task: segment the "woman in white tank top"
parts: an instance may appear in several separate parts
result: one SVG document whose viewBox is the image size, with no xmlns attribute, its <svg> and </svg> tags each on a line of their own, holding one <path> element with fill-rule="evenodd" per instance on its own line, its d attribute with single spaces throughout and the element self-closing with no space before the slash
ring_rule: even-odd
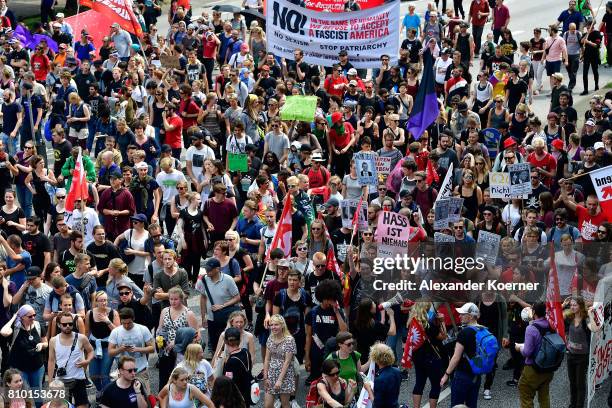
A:
<svg viewBox="0 0 612 408">
<path fill-rule="evenodd" d="M 188 383 L 188 379 L 189 375 L 185 369 L 180 367 L 176 367 L 171 374 L 168 384 L 163 387 L 159 394 L 160 404 L 160 408 L 193 408 L 195 399 L 200 402 L 199 406 L 205 406 L 209 408 L 214 408 L 212 401 L 196 387 Z"/>
</svg>

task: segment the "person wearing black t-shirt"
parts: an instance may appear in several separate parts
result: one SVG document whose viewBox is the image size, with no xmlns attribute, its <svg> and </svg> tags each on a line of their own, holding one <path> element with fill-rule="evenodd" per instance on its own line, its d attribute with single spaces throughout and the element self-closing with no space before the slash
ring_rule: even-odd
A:
<svg viewBox="0 0 612 408">
<path fill-rule="evenodd" d="M 111 260 L 120 257 L 118 249 L 112 242 L 106 239 L 106 234 L 102 225 L 97 225 L 93 230 L 94 241 L 87 246 L 87 252 L 93 255 L 97 269 L 96 276 L 96 282 L 99 290 L 103 290 L 105 288 L 108 277 L 108 267 Z"/>
<path fill-rule="evenodd" d="M 47 235 L 41 233 L 39 229 L 40 222 L 40 218 L 36 216 L 33 216 L 26 220 L 26 227 L 28 232 L 22 236 L 22 245 L 24 249 L 30 253 L 32 260 L 32 265 L 40 268 L 44 270 L 46 266 L 52 259 L 52 249 L 51 242 Z"/>
<path fill-rule="evenodd" d="M 454 374 L 451 384 L 451 406 L 462 404 L 472 407 L 477 407 L 478 395 L 481 383 L 481 376 L 473 374 L 470 364 L 465 356 L 472 359 L 476 353 L 476 335 L 477 331 L 481 326 L 478 325 L 477 320 L 480 314 L 478 307 L 473 303 L 466 303 L 461 308 L 456 309 L 460 316 L 463 327 L 457 336 L 457 341 L 455 347 L 454 353 L 442 378 L 441 385 L 444 385 L 448 380 L 451 374 Z"/>
<path fill-rule="evenodd" d="M 604 35 L 605 35 L 607 39 L 606 44 L 607 55 L 612 55 L 612 2 L 608 1 L 606 5 L 606 11 L 599 27 L 600 32 L 605 26 L 605 31 Z M 607 67 L 611 67 L 610 61 L 607 62 Z"/>
<path fill-rule="evenodd" d="M 330 280 L 334 279 L 334 275 L 331 271 L 327 269 L 327 261 L 325 256 L 321 253 L 314 253 L 312 260 L 314 270 L 313 273 L 308 274 L 305 278 L 304 288 L 311 296 L 314 304 L 318 305 L 319 302 L 315 295 L 316 287 L 322 282 L 326 280 Z"/>
<path fill-rule="evenodd" d="M 251 400 L 250 397 L 251 381 L 253 377 L 251 372 L 252 366 L 251 356 L 247 349 L 240 348 L 240 341 L 241 335 L 238 329 L 232 327 L 225 330 L 224 334 L 225 346 L 227 352 L 229 356 L 226 361 L 223 367 L 223 375 L 232 379 L 239 390 L 246 404 L 250 405 Z"/>
<path fill-rule="evenodd" d="M 140 381 L 136 379 L 136 367 L 135 358 L 128 356 L 121 356 L 118 361 L 119 378 L 106 386 L 100 398 L 100 406 L 103 408 L 119 407 L 128 408 L 146 408 L 148 405 L 145 395 L 145 391 L 143 386 Z"/>
<path fill-rule="evenodd" d="M 420 62 L 421 57 L 419 53 L 423 47 L 422 42 L 416 36 L 417 28 L 410 28 L 408 31 L 408 36 L 402 43 L 400 49 L 407 49 L 409 53 L 409 59 L 410 63 L 415 64 Z"/>
<path fill-rule="evenodd" d="M 527 84 L 523 80 L 518 77 L 519 69 L 515 67 L 510 69 L 510 77 L 505 87 L 506 95 L 506 102 L 510 113 L 514 113 L 516 106 L 524 101 L 528 88 Z"/>
</svg>

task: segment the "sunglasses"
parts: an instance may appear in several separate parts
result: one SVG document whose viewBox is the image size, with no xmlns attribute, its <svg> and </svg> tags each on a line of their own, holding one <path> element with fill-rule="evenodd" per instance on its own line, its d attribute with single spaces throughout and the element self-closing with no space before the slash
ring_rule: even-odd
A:
<svg viewBox="0 0 612 408">
<path fill-rule="evenodd" d="M 119 295 L 122 296 L 126 296 L 132 293 L 129 291 L 122 291 L 124 292 L 119 292 Z"/>
<path fill-rule="evenodd" d="M 310 229 L 313 231 L 319 231 L 323 229 L 318 227 L 314 227 Z"/>
<path fill-rule="evenodd" d="M 507 156 L 503 158 L 506 160 L 514 159 L 514 156 Z"/>
<path fill-rule="evenodd" d="M 309 249 L 306 247 L 298 247 L 297 250 L 300 251 L 306 251 Z"/>
<path fill-rule="evenodd" d="M 65 196 L 58 196 L 55 198 L 62 200 L 60 199 L 64 199 L 67 197 Z"/>
<path fill-rule="evenodd" d="M 316 268 L 324 268 L 327 266 L 324 264 L 317 264 L 313 266 Z"/>
<path fill-rule="evenodd" d="M 27 315 L 24 317 L 31 318 L 35 318 L 36 314 L 30 314 L 32 315 Z"/>
<path fill-rule="evenodd" d="M 73 326 L 73 322 L 63 323 L 64 322 L 60 323 L 62 327 L 71 327 Z"/>
<path fill-rule="evenodd" d="M 608 232 L 604 230 L 598 230 L 597 232 L 600 234 L 605 234 Z"/>
<path fill-rule="evenodd" d="M 374 235 L 370 232 L 365 232 L 361 234 L 364 236 L 370 236 Z"/>
<path fill-rule="evenodd" d="M 129 369 L 123 369 L 123 370 L 128 372 L 131 373 L 136 373 L 137 371 L 137 369 L 135 368 L 131 368 Z"/>
<path fill-rule="evenodd" d="M 338 371 L 331 373 L 327 374 L 328 376 L 333 377 L 339 376 L 339 371 Z"/>
</svg>

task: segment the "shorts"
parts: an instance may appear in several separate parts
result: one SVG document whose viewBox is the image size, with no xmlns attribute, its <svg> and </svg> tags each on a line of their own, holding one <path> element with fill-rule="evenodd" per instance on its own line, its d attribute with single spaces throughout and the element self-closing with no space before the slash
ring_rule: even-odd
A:
<svg viewBox="0 0 612 408">
<path fill-rule="evenodd" d="M 547 76 L 550 76 L 561 71 L 561 61 L 553 61 L 555 62 L 546 61 L 545 65 L 546 69 L 546 72 Z"/>
<path fill-rule="evenodd" d="M 72 128 L 69 129 L 69 137 L 72 138 L 81 140 L 83 139 L 87 139 L 89 134 L 89 131 L 86 125 L 85 127 L 78 131 Z"/>
<path fill-rule="evenodd" d="M 77 406 L 84 405 L 88 405 L 89 401 L 87 391 L 88 380 L 84 379 L 78 379 L 71 382 L 70 388 L 66 387 L 70 397 L 69 400 L 73 400 L 74 405 Z"/>
<path fill-rule="evenodd" d="M 268 330 L 264 330 L 257 336 L 258 338 L 259 343 L 261 346 L 265 346 L 267 342 L 269 336 L 269 332 Z"/>
</svg>

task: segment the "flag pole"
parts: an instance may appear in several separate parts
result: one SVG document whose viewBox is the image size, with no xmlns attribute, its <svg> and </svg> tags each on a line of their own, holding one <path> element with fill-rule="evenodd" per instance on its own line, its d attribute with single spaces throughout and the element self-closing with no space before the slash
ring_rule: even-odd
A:
<svg viewBox="0 0 612 408">
<path fill-rule="evenodd" d="M 83 200 L 82 193 L 80 197 L 81 207 L 79 210 L 81 213 L 81 222 L 80 228 L 84 243 L 85 241 L 85 215 L 84 208 L 86 208 L 86 204 Z M 81 170 L 82 174 L 80 176 L 84 178 L 86 184 L 86 188 L 88 188 L 87 181 L 86 177 L 84 177 L 84 169 L 83 162 L 82 149 L 79 145 L 79 154 L 81 157 Z M 82 247 L 82 251 L 85 255 L 86 251 L 86 247 L 84 244 Z"/>
</svg>

